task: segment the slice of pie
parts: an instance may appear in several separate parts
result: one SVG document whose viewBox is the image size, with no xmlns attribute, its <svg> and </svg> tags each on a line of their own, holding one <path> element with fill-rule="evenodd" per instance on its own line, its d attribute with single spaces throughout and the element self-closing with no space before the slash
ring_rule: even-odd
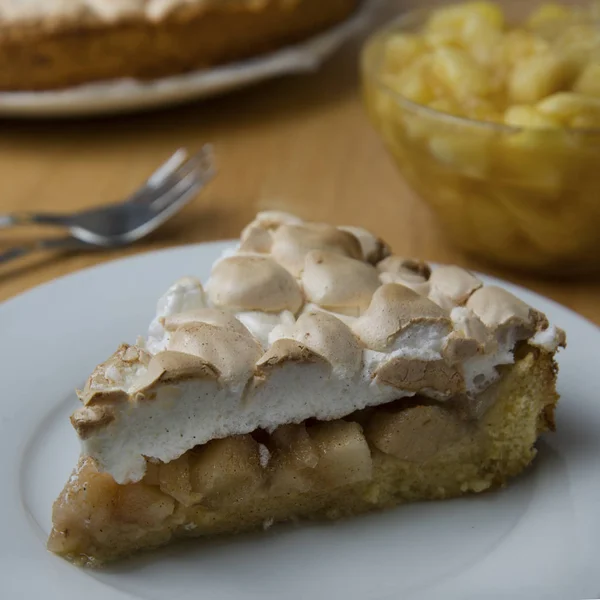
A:
<svg viewBox="0 0 600 600">
<path fill-rule="evenodd" d="M 0 0 L 0 90 L 39 90 L 65 87 L 93 81 L 126 77 L 151 79 L 212 66 L 272 51 L 307 38 L 347 18 L 361 0 Z"/>
<path fill-rule="evenodd" d="M 124 344 L 93 372 L 79 395 L 83 405 L 70 418 L 83 446 L 80 460 L 54 507 L 49 549 L 79 564 L 95 565 L 187 536 L 204 536 L 253 529 L 292 519 L 335 519 L 408 501 L 447 498 L 496 488 L 523 470 L 534 458 L 539 434 L 554 427 L 556 365 L 553 356 L 565 342 L 564 332 L 549 324 L 545 316 L 501 288 L 486 285 L 464 269 L 445 265 L 432 269 L 425 263 L 389 255 L 388 246 L 363 229 L 306 222 L 285 213 L 261 213 L 243 232 L 238 248 L 216 262 L 205 288 L 193 277 L 177 281 L 160 300 L 147 337 L 132 345 Z"/>
</svg>

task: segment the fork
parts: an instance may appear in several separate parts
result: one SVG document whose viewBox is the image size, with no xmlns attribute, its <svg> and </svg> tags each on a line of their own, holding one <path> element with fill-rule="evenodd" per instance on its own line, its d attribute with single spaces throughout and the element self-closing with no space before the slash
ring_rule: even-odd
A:
<svg viewBox="0 0 600 600">
<path fill-rule="evenodd" d="M 186 150 L 179 149 L 149 177 L 143 185 L 123 202 L 106 206 L 89 209 L 70 214 L 38 213 L 17 213 L 0 216 L 0 228 L 32 224 L 45 225 L 66 228 L 71 234 L 65 237 L 37 241 L 31 244 L 10 248 L 0 254 L 0 264 L 36 251 L 47 249 L 84 249 L 118 247 L 137 241 L 158 228 L 190 201 L 212 178 L 215 172 L 211 146 L 204 146 L 199 152 L 189 157 Z"/>
</svg>

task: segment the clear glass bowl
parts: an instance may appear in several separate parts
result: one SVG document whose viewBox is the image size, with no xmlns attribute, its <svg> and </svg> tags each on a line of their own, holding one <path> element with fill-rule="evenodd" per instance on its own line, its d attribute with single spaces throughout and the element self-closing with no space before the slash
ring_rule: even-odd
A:
<svg viewBox="0 0 600 600">
<path fill-rule="evenodd" d="M 361 62 L 364 99 L 371 119 L 408 183 L 435 211 L 449 237 L 465 251 L 505 266 L 554 275 L 576 275 L 600 270 L 600 129 L 540 129 L 517 127 L 453 116 L 413 102 L 398 94 L 381 79 L 384 43 L 393 33 L 417 31 L 428 16 L 428 11 L 417 11 L 404 16 L 373 35 L 364 46 Z"/>
</svg>

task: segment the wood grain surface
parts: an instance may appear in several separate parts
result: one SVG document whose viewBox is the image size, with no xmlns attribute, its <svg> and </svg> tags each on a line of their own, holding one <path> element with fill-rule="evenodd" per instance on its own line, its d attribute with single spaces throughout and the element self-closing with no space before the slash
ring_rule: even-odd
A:
<svg viewBox="0 0 600 600">
<path fill-rule="evenodd" d="M 360 99 L 356 64 L 360 40 L 350 43 L 317 73 L 282 78 L 223 97 L 140 115 L 78 121 L 0 122 L 0 212 L 45 210 L 68 211 L 117 200 L 134 190 L 159 163 L 180 146 L 196 149 L 206 141 L 215 145 L 219 174 L 212 184 L 187 208 L 156 233 L 133 246 L 119 250 L 72 254 L 42 253 L 0 268 L 0 300 L 7 299 L 36 285 L 89 266 L 131 254 L 176 245 L 235 237 L 257 211 L 272 208 L 288 210 L 308 219 L 365 226 L 388 241 L 396 253 L 441 262 L 452 262 L 490 273 L 528 287 L 570 307 L 600 325 L 600 280 L 578 281 L 543 280 L 530 275 L 499 270 L 460 253 L 448 243 L 427 207 L 407 188 L 366 117 Z M 0 250 L 48 234 L 47 229 L 0 230 Z"/>
</svg>

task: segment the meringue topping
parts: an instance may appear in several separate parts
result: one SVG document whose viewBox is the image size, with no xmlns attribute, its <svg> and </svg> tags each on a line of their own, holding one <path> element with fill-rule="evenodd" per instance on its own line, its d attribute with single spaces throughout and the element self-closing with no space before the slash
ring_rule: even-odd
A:
<svg viewBox="0 0 600 600">
<path fill-rule="evenodd" d="M 548 321 L 544 315 L 531 307 L 521 300 L 502 288 L 495 286 L 484 286 L 474 292 L 465 305 L 492 331 L 508 326 L 519 326 L 524 327 L 531 332 L 546 329 L 548 325 Z"/>
<path fill-rule="evenodd" d="M 365 229 L 354 226 L 339 226 L 338 229 L 345 231 L 353 235 L 358 240 L 362 250 L 362 259 L 370 264 L 375 265 L 390 255 L 391 251 L 388 245 L 382 240 Z"/>
<path fill-rule="evenodd" d="M 197 323 L 203 323 L 220 327 L 231 329 L 242 335 L 247 335 L 247 328 L 231 313 L 222 310 L 210 308 L 202 308 L 183 312 L 167 317 L 160 317 L 160 319 L 166 332 L 173 332 L 184 326 Z"/>
<path fill-rule="evenodd" d="M 95 369 L 80 396 L 84 406 L 71 419 L 86 453 L 119 482 L 137 481 L 144 476 L 147 459 L 169 462 L 195 446 L 216 439 L 313 419 L 330 420 L 418 393 L 441 406 L 457 394 L 476 403 L 477 396 L 501 377 L 497 367 L 514 362 L 514 348 L 523 340 L 550 354 L 565 344 L 564 331 L 549 325 L 545 316 L 501 288 L 483 285 L 477 277 L 458 267 L 431 268 L 425 263 L 395 256 L 385 257 L 387 246 L 365 230 L 305 222 L 288 213 L 263 212 L 244 230 L 239 247 L 216 262 L 205 289 L 197 279 L 185 278 L 173 284 L 160 300 L 146 340 L 138 346 L 122 345 L 111 358 Z"/>
<path fill-rule="evenodd" d="M 302 225 L 302 220 L 294 215 L 281 211 L 265 211 L 258 214 L 255 220 L 244 229 L 240 237 L 240 241 L 239 252 L 270 253 L 273 240 L 273 232 L 283 224 L 294 225 Z"/>
<path fill-rule="evenodd" d="M 232 327 L 220 327 L 203 323 L 191 323 L 179 327 L 172 336 L 167 346 L 167 350 L 189 354 L 202 359 L 209 365 L 213 365 L 219 374 L 219 379 L 232 387 L 240 384 L 245 385 L 252 375 L 257 361 L 262 353 L 262 347 L 247 330 L 242 335 Z"/>
<path fill-rule="evenodd" d="M 451 310 L 455 305 L 462 305 L 466 302 L 473 292 L 482 286 L 482 282 L 476 277 L 466 270 L 455 266 L 440 266 L 431 273 L 429 280 L 430 286 L 429 298 L 440 305 Z"/>
<path fill-rule="evenodd" d="M 464 392 L 465 386 L 462 374 L 453 366 L 442 360 L 429 360 L 409 359 L 401 357 L 394 357 L 380 367 L 375 373 L 378 382 L 396 387 L 401 390 L 407 390 L 417 392 L 427 389 L 436 391 L 444 395 L 449 395 Z"/>
<path fill-rule="evenodd" d="M 380 284 L 376 269 L 367 263 L 330 252 L 318 250 L 314 250 L 307 253 L 301 278 L 306 299 L 328 310 L 348 315 L 357 316 L 369 306 L 372 296 Z"/>
<path fill-rule="evenodd" d="M 303 270 L 306 256 L 311 250 L 322 250 L 356 259 L 362 260 L 363 253 L 359 242 L 355 236 L 330 225 L 318 223 L 306 223 L 302 224 L 281 224 L 273 233 L 273 240 L 271 249 L 272 257 L 297 278 Z"/>
<path fill-rule="evenodd" d="M 377 289 L 367 310 L 353 324 L 352 329 L 359 339 L 368 347 L 375 350 L 383 351 L 390 346 L 401 332 L 410 326 L 421 323 L 440 323 L 449 326 L 449 319 L 447 314 L 433 302 L 405 286 L 396 284 L 384 284 Z"/>
<path fill-rule="evenodd" d="M 212 304 L 217 307 L 224 308 L 231 311 L 261 311 L 270 313 L 288 310 L 295 313 L 299 310 L 303 303 L 302 293 L 295 279 L 275 261 L 266 256 L 240 255 L 235 255 L 218 261 L 214 267 L 207 285 L 207 293 Z"/>
<path fill-rule="evenodd" d="M 139 375 L 145 371 L 151 359 L 151 355 L 140 348 L 123 343 L 116 352 L 105 362 L 97 366 L 88 379 L 83 390 L 77 392 L 79 399 L 86 405 L 114 401 L 127 400 L 132 386 Z"/>
<path fill-rule="evenodd" d="M 358 372 L 362 365 L 363 357 L 362 348 L 356 338 L 345 324 L 333 315 L 321 311 L 303 313 L 293 325 L 275 327 L 269 339 L 271 344 L 275 344 L 279 339 L 288 339 L 295 340 L 326 360 L 341 376 L 350 379 Z"/>
<path fill-rule="evenodd" d="M 382 273 L 387 273 L 400 276 L 408 281 L 416 283 L 424 283 L 428 281 L 431 275 L 431 268 L 425 262 L 393 255 L 385 258 L 377 263 L 377 269 Z"/>
</svg>

